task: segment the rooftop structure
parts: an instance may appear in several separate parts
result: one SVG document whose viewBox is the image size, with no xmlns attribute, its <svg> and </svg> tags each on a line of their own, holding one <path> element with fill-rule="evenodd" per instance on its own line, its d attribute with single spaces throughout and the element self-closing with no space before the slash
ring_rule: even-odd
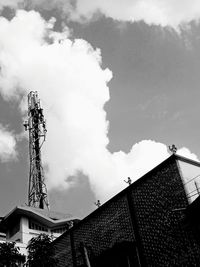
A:
<svg viewBox="0 0 200 267">
<path fill-rule="evenodd" d="M 26 255 L 27 254 L 26 249 L 27 244 L 28 246 L 28 241 L 33 237 L 35 237 L 41 233 L 51 234 L 56 238 L 59 236 L 71 227 L 72 227 L 75 222 L 76 224 L 78 220 L 74 218 L 69 214 L 64 214 L 57 212 L 36 208 L 25 206 L 17 206 L 3 218 L 0 222 L 0 232 L 1 232 L 6 234 L 6 241 L 15 241 L 20 248 L 22 253 Z"/>
<path fill-rule="evenodd" d="M 56 250 L 56 256 L 59 261 L 59 266 L 72 267 L 94 266 L 97 267 L 142 267 L 155 266 L 159 267 L 168 266 L 199 266 L 200 260 L 200 198 L 199 194 L 200 168 L 200 163 L 177 155 L 174 152 L 170 157 L 136 181 L 129 185 L 122 191 L 67 231 L 59 237 L 53 243 Z"/>
</svg>

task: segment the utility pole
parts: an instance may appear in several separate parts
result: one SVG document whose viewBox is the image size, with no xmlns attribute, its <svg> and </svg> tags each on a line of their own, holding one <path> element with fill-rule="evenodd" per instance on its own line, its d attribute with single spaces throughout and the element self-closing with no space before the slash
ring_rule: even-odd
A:
<svg viewBox="0 0 200 267">
<path fill-rule="evenodd" d="M 30 168 L 29 175 L 28 198 L 28 206 L 35 207 L 42 209 L 46 206 L 48 208 L 49 206 L 47 196 L 47 190 L 44 179 L 44 175 L 42 166 L 41 157 L 41 148 L 45 140 L 46 132 L 46 125 L 43 114 L 43 110 L 40 106 L 40 101 L 36 92 L 31 91 L 28 95 L 28 120 L 24 124 L 25 130 L 29 132 L 29 148 Z"/>
</svg>

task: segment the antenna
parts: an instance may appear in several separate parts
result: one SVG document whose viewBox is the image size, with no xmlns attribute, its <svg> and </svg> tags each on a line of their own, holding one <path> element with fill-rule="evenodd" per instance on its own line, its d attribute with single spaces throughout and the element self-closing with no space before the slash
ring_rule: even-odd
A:
<svg viewBox="0 0 200 267">
<path fill-rule="evenodd" d="M 29 131 L 29 147 L 30 169 L 29 175 L 28 198 L 28 206 L 36 207 L 39 208 L 44 209 L 44 206 L 48 207 L 49 206 L 47 198 L 47 189 L 44 181 L 44 177 L 42 165 L 41 160 L 41 148 L 45 140 L 46 132 L 46 125 L 43 114 L 43 110 L 40 106 L 40 101 L 36 92 L 31 91 L 28 95 L 28 120 L 24 122 L 25 131 Z"/>
</svg>

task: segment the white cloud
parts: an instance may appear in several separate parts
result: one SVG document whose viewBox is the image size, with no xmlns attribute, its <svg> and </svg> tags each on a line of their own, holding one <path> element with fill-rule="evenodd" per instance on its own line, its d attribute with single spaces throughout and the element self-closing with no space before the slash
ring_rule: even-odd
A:
<svg viewBox="0 0 200 267">
<path fill-rule="evenodd" d="M 56 33 L 51 30 L 53 21 L 45 22 L 37 12 L 18 11 L 16 17 L 9 21 L 4 18 L 0 18 L 0 62 L 1 70 L 0 83 L 1 93 L 5 99 L 9 100 L 12 96 L 17 96 L 19 92 L 26 95 L 31 91 L 38 91 L 47 121 L 47 140 L 43 147 L 43 162 L 49 166 L 46 174 L 49 188 L 55 187 L 68 188 L 71 183 L 67 182 L 67 177 L 74 175 L 80 171 L 89 177 L 91 186 L 97 197 L 104 201 L 126 186 L 124 179 L 130 176 L 133 181 L 155 166 L 169 156 L 165 145 L 149 140 L 142 141 L 134 145 L 128 154 L 121 151 L 114 153 L 109 152 L 107 148 L 109 141 L 107 136 L 108 130 L 108 123 L 104 109 L 104 105 L 109 99 L 109 92 L 108 83 L 112 77 L 111 71 L 107 69 L 102 69 L 100 49 L 94 50 L 88 42 L 79 39 L 72 42 L 65 33 Z M 23 113 L 27 108 L 25 100 L 20 103 Z M 49 38 L 54 38 L 48 43 Z"/>
<path fill-rule="evenodd" d="M 200 2 L 196 0 L 191 1 L 185 0 L 126 0 L 122 1 L 118 0 L 55 0 L 0 0 L 0 9 L 6 6 L 17 9 L 18 8 L 24 8 L 42 10 L 53 10 L 57 8 L 59 11 L 61 16 L 64 16 L 73 20 L 83 21 L 84 20 L 89 20 L 98 12 L 100 12 L 106 16 L 118 21 L 131 22 L 143 20 L 148 24 L 154 24 L 164 26 L 171 26 L 176 28 L 182 23 L 187 23 L 193 20 L 199 20 L 200 16 Z"/>
<path fill-rule="evenodd" d="M 0 0 L 0 9 L 1 11 L 4 7 L 8 7 L 13 8 L 15 9 L 19 7 L 19 5 L 24 3 L 24 0 Z"/>
<path fill-rule="evenodd" d="M 129 21 L 131 22 L 143 20 L 148 24 L 154 24 L 164 26 L 169 26 L 176 27 L 180 24 L 184 22 L 188 22 L 192 20 L 200 19 L 200 2 L 197 0 L 192 1 L 192 3 L 187 0 L 127 0 L 122 1 L 118 0 L 96 0 L 92 1 L 88 0 L 78 0 L 76 9 L 72 16 L 75 19 L 79 19 L 83 17 L 90 19 L 95 13 L 99 11 L 106 16 L 120 21 Z"/>
<path fill-rule="evenodd" d="M 189 158 L 196 161 L 200 161 L 199 160 L 196 154 L 192 153 L 188 148 L 184 147 L 183 147 L 179 149 L 178 148 L 177 154 L 184 157 Z"/>
<path fill-rule="evenodd" d="M 15 138 L 11 132 L 10 132 L 4 127 L 0 124 L 0 160 L 1 162 L 5 162 L 13 159 L 16 158 L 17 153 L 16 152 L 15 147 L 16 149 L 16 142 Z"/>
</svg>

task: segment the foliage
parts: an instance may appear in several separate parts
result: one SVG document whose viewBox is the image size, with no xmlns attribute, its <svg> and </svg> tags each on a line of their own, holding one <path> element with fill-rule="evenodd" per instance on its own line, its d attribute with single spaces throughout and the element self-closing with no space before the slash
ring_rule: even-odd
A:
<svg viewBox="0 0 200 267">
<path fill-rule="evenodd" d="M 19 247 L 16 247 L 16 243 L 14 242 L 2 242 L 4 243 L 0 243 L 0 267 L 7 266 L 5 267 L 10 267 L 19 266 L 17 265 L 20 261 L 21 263 L 25 262 L 25 256 L 19 253 Z"/>
<path fill-rule="evenodd" d="M 31 239 L 27 247 L 28 253 L 28 258 L 27 262 L 28 266 L 33 267 L 39 267 L 37 266 L 44 267 L 52 267 L 57 266 L 58 259 L 57 261 L 55 258 L 55 252 L 54 248 L 51 243 L 53 240 L 54 239 L 50 236 L 46 234 L 40 234 L 40 235 Z"/>
</svg>

